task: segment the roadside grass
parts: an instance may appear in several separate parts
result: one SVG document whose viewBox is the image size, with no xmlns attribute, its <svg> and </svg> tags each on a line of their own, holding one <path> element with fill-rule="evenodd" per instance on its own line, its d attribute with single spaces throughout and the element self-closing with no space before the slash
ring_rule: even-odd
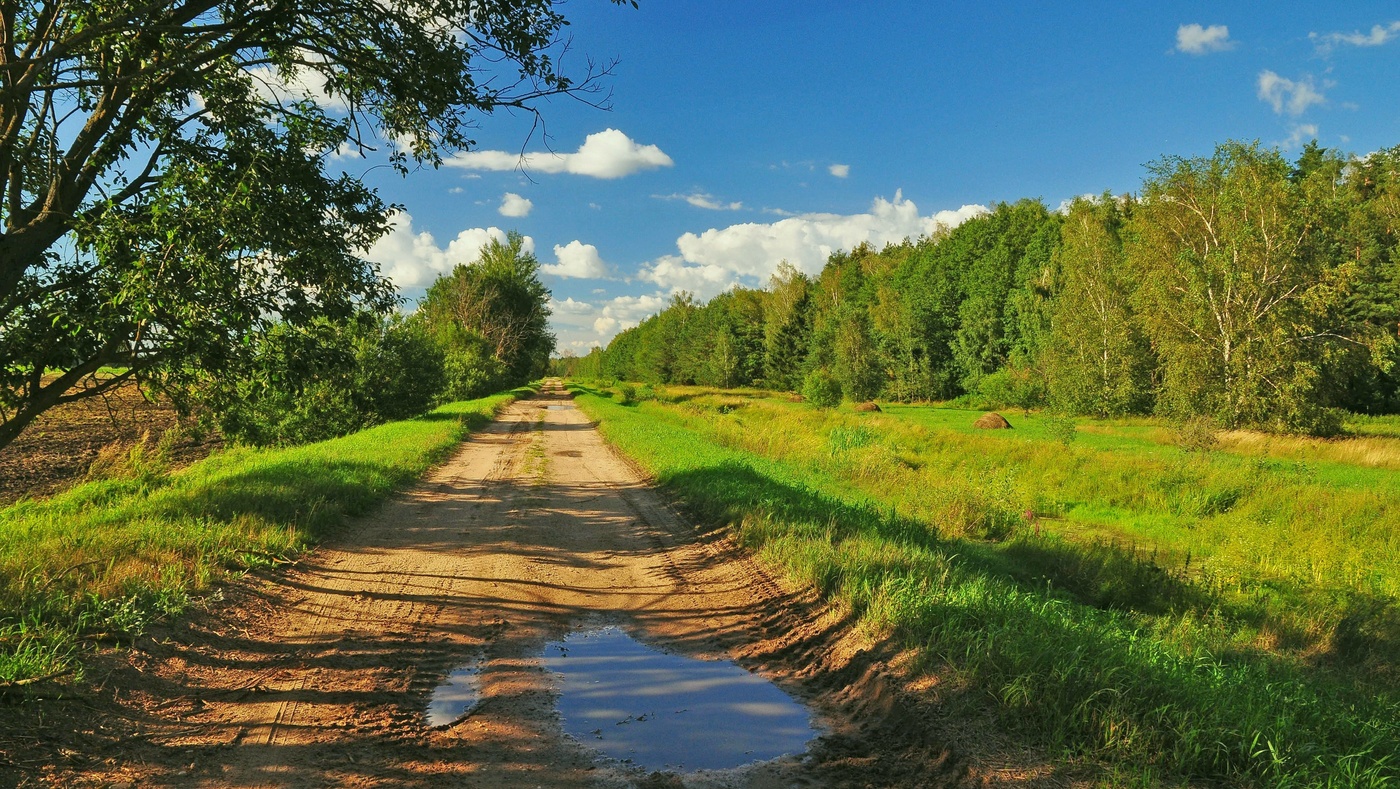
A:
<svg viewBox="0 0 1400 789">
<path fill-rule="evenodd" d="M 169 474 L 140 444 L 123 462 L 107 469 L 108 478 L 88 482 L 45 501 L 24 501 L 0 510 L 0 685 L 81 671 L 81 653 L 92 644 L 131 639 L 152 621 L 180 611 L 216 580 L 247 569 L 284 563 L 334 531 L 349 516 L 362 513 L 448 456 L 467 435 L 490 421 L 501 407 L 532 390 L 521 388 L 505 394 L 445 405 L 419 418 L 389 423 L 337 439 L 286 449 L 232 448 Z"/>
<path fill-rule="evenodd" d="M 1388 786 L 1400 779 L 1400 564 L 1400 476 L 1384 467 L 1350 464 L 1339 445 L 1222 439 L 1217 451 L 1188 451 L 1172 444 L 1172 429 L 1150 420 L 1079 421 L 1068 444 L 1040 416 L 1009 413 L 1014 431 L 972 430 L 978 411 L 890 405 L 880 415 L 816 409 L 762 393 L 667 387 L 667 397 L 624 405 L 575 385 L 579 402 L 608 438 L 679 495 L 703 519 L 729 525 L 740 542 L 792 577 L 810 584 L 874 628 L 921 652 L 997 702 L 1007 721 L 1065 755 L 1107 765 L 1111 784 L 1214 781 L 1257 786 Z"/>
</svg>

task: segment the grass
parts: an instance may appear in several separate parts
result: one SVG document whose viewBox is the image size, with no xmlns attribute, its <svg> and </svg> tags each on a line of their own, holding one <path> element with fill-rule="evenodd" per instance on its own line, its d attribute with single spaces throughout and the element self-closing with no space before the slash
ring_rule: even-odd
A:
<svg viewBox="0 0 1400 789">
<path fill-rule="evenodd" d="M 1213 452 L 1187 451 L 1175 445 L 1171 428 L 1149 420 L 1077 421 L 1071 432 L 1036 415 L 1009 414 L 1014 431 L 972 430 L 978 412 L 922 406 L 887 406 L 881 415 L 822 410 L 757 393 L 669 387 L 661 399 L 625 405 L 581 388 L 578 402 L 610 439 L 684 499 L 702 518 L 731 526 L 737 538 L 776 569 L 813 586 L 874 630 L 920 651 L 929 666 L 949 666 L 965 686 L 994 700 L 1008 724 L 1067 757 L 1106 766 L 1108 783 L 1211 782 L 1259 786 L 1388 786 L 1400 781 L 1400 614 L 1400 475 L 1374 457 L 1392 456 L 1400 443 L 1371 432 L 1361 454 L 1341 442 L 1310 442 L 1226 434 Z"/>
<path fill-rule="evenodd" d="M 0 511 L 0 684 L 81 670 L 81 655 L 91 644 L 131 638 L 157 618 L 180 611 L 218 579 L 246 569 L 285 562 L 333 532 L 349 516 L 362 513 L 445 458 L 472 431 L 490 421 L 501 408 L 527 389 L 448 405 L 419 418 L 385 424 L 338 439 L 287 449 L 234 448 L 169 474 L 139 446 L 112 478 L 89 482 L 45 501 L 23 501 Z"/>
</svg>

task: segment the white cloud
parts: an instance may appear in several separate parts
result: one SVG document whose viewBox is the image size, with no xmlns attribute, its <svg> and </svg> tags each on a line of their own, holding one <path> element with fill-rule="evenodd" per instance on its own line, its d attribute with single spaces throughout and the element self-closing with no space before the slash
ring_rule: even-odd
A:
<svg viewBox="0 0 1400 789">
<path fill-rule="evenodd" d="M 1303 144 L 1313 139 L 1317 138 L 1319 129 L 1316 124 L 1295 124 L 1292 128 L 1290 134 L 1285 140 L 1280 141 L 1275 145 L 1285 150 L 1296 150 L 1301 148 Z"/>
<path fill-rule="evenodd" d="M 451 194 L 461 194 L 465 191 L 463 187 L 457 186 L 458 187 L 452 187 L 447 191 Z"/>
<path fill-rule="evenodd" d="M 1374 25 L 1368 33 L 1357 31 L 1346 33 L 1335 32 L 1326 34 L 1313 33 L 1309 34 L 1310 39 L 1314 41 L 1318 50 L 1324 54 L 1329 53 L 1338 46 L 1346 45 L 1362 47 L 1372 47 L 1384 45 L 1400 34 L 1400 20 L 1386 25 Z"/>
<path fill-rule="evenodd" d="M 1212 25 L 1205 27 L 1199 24 L 1194 23 L 1178 26 L 1176 49 L 1187 54 L 1200 55 L 1232 49 L 1235 44 L 1229 38 L 1228 25 Z"/>
<path fill-rule="evenodd" d="M 350 110 L 343 98 L 331 96 L 325 89 L 326 78 L 315 70 L 303 67 L 296 67 L 284 78 L 275 66 L 265 65 L 246 69 L 245 73 L 252 79 L 255 93 L 268 103 L 287 103 L 309 99 L 324 109 L 345 113 Z"/>
<path fill-rule="evenodd" d="M 1258 97 L 1271 105 L 1275 113 L 1281 114 L 1285 112 L 1295 117 L 1300 115 L 1311 105 L 1325 103 L 1326 98 L 1317 88 L 1311 76 L 1298 81 L 1287 79 L 1270 70 L 1261 71 L 1258 80 Z"/>
<path fill-rule="evenodd" d="M 610 269 L 603 260 L 595 246 L 575 240 L 565 245 L 554 245 L 553 250 L 559 263 L 540 266 L 543 272 L 564 278 L 594 279 L 607 277 Z"/>
<path fill-rule="evenodd" d="M 668 291 L 691 290 L 704 299 L 739 283 L 762 285 L 784 259 L 811 275 L 819 272 L 832 252 L 851 249 L 864 242 L 877 247 L 935 233 L 941 229 L 954 227 L 967 219 L 988 212 L 982 205 L 967 205 L 955 211 L 942 211 L 922 217 L 916 205 L 897 192 L 893 201 L 877 198 L 867 213 L 848 215 L 819 213 L 798 215 L 770 223 L 743 223 L 681 236 L 677 242 L 679 255 L 666 255 L 644 266 L 637 276 Z"/>
<path fill-rule="evenodd" d="M 693 206 L 709 210 L 722 210 L 737 211 L 743 208 L 742 202 L 736 201 L 726 203 L 715 199 L 713 195 L 706 193 L 695 192 L 690 194 L 675 193 L 668 195 L 652 195 L 654 199 L 669 200 L 683 200 Z"/>
<path fill-rule="evenodd" d="M 609 129 L 589 135 L 575 153 L 534 152 L 521 154 L 493 150 L 460 152 L 445 160 L 445 165 L 471 170 L 504 171 L 519 169 L 550 174 L 567 173 L 605 179 L 619 178 L 644 170 L 673 166 L 673 160 L 656 145 L 639 145 L 619 130 Z"/>
<path fill-rule="evenodd" d="M 517 218 L 528 216 L 534 206 L 532 201 L 517 194 L 506 192 L 497 211 L 503 216 Z"/>
<path fill-rule="evenodd" d="M 662 293 L 635 296 L 619 296 L 595 303 L 576 300 L 570 297 L 562 301 L 556 299 L 551 301 L 551 327 L 555 332 L 562 346 L 586 348 L 595 344 L 605 343 L 619 332 L 636 325 L 649 316 L 658 312 L 667 305 L 668 300 Z"/>
<path fill-rule="evenodd" d="M 848 177 L 850 170 L 850 165 L 846 164 L 833 164 L 828 167 L 829 173 L 835 177 L 843 179 Z"/>
<path fill-rule="evenodd" d="M 454 265 L 472 263 L 479 257 L 481 249 L 493 238 L 505 243 L 507 232 L 497 227 L 467 229 L 462 231 L 443 249 L 429 231 L 417 231 L 413 228 L 411 215 L 405 212 L 395 215 L 391 220 L 391 231 L 364 253 L 364 258 L 379 264 L 382 273 L 401 290 L 411 291 L 428 286 L 438 275 L 450 272 Z M 524 250 L 533 254 L 535 241 L 527 235 L 524 239 Z"/>
</svg>

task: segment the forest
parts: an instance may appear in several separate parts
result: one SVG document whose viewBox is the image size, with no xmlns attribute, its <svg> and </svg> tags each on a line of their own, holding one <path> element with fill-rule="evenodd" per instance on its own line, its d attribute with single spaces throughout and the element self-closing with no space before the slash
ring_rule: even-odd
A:
<svg viewBox="0 0 1400 789">
<path fill-rule="evenodd" d="M 1224 142 L 1208 157 L 1167 156 L 1149 164 L 1139 193 L 1078 198 L 1056 212 L 1035 198 L 996 204 L 991 211 L 931 237 L 834 253 L 815 277 L 782 263 L 765 290 L 736 287 L 702 304 L 685 292 L 674 294 L 668 307 L 583 357 L 556 360 L 556 372 L 575 377 L 731 387 L 758 386 L 801 393 L 818 406 L 845 400 L 958 401 L 969 406 L 1039 408 L 1070 415 L 1154 414 L 1179 421 L 1317 435 L 1337 434 L 1346 413 L 1380 414 L 1400 411 L 1397 329 L 1400 325 L 1400 146 L 1356 158 L 1313 143 L 1295 161 L 1257 143 Z"/>
</svg>

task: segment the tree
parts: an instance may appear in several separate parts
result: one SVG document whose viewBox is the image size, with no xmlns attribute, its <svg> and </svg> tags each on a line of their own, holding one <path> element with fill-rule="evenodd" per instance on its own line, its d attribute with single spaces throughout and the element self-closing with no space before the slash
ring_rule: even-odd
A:
<svg viewBox="0 0 1400 789">
<path fill-rule="evenodd" d="M 768 295 L 764 302 L 764 347 L 763 370 L 767 385 L 774 388 L 795 392 L 802 384 L 802 372 L 807 352 L 810 332 L 811 280 L 786 261 L 782 261 L 770 279 Z"/>
<path fill-rule="evenodd" d="M 491 238 L 474 263 L 457 265 L 450 275 L 440 276 L 427 291 L 418 313 L 428 332 L 437 338 L 447 354 L 450 384 L 462 388 L 462 377 L 482 375 L 481 365 L 493 359 L 499 366 L 499 379 L 492 385 L 519 385 L 546 373 L 556 341 L 548 326 L 550 293 L 538 278 L 539 262 L 524 246 L 524 237 L 512 231 L 504 242 Z"/>
<path fill-rule="evenodd" d="M 317 319 L 302 327 L 280 323 L 252 338 L 249 358 L 237 371 L 214 378 L 196 391 L 202 405 L 215 416 L 225 437 L 238 442 L 256 445 L 300 444 L 347 434 L 384 421 L 409 418 L 430 409 L 444 386 L 443 354 L 416 326 L 396 317 L 388 319 L 370 312 L 362 312 L 342 321 Z"/>
<path fill-rule="evenodd" d="M 1058 251 L 1061 286 L 1054 304 L 1050 341 L 1044 355 L 1052 404 L 1071 413 L 1111 416 L 1147 411 L 1151 402 L 1152 357 L 1143 329 L 1131 303 L 1136 287 L 1123 253 L 1120 232 L 1124 217 L 1118 200 L 1108 193 L 1096 200 L 1076 199 L 1071 205 L 1062 228 L 1062 243 Z"/>
<path fill-rule="evenodd" d="M 132 378 L 174 387 L 245 352 L 242 336 L 279 322 L 306 326 L 319 317 L 343 318 L 362 306 L 387 309 L 392 291 L 358 255 L 386 230 L 387 207 L 358 178 L 330 171 L 331 154 L 365 150 L 378 138 L 398 141 L 390 162 L 401 170 L 471 146 L 470 128 L 481 115 L 503 107 L 530 110 L 543 97 L 596 90 L 594 67 L 575 82 L 557 67 L 564 19 L 549 0 L 252 1 L 246 0 L 94 0 L 82 3 L 30 0 L 0 6 L 0 226 L 0 447 L 55 404 L 101 393 Z"/>
<path fill-rule="evenodd" d="M 1128 259 L 1140 284 L 1136 303 L 1162 367 L 1161 405 L 1178 416 L 1209 416 L 1229 426 L 1251 425 L 1318 432 L 1336 428 L 1320 406 L 1320 372 L 1335 345 L 1348 339 L 1328 320 L 1343 274 L 1315 242 L 1319 224 L 1313 208 L 1290 177 L 1292 169 L 1278 152 L 1240 143 L 1225 143 L 1209 158 L 1168 157 L 1150 165 L 1140 204 L 1129 222 Z"/>
</svg>

